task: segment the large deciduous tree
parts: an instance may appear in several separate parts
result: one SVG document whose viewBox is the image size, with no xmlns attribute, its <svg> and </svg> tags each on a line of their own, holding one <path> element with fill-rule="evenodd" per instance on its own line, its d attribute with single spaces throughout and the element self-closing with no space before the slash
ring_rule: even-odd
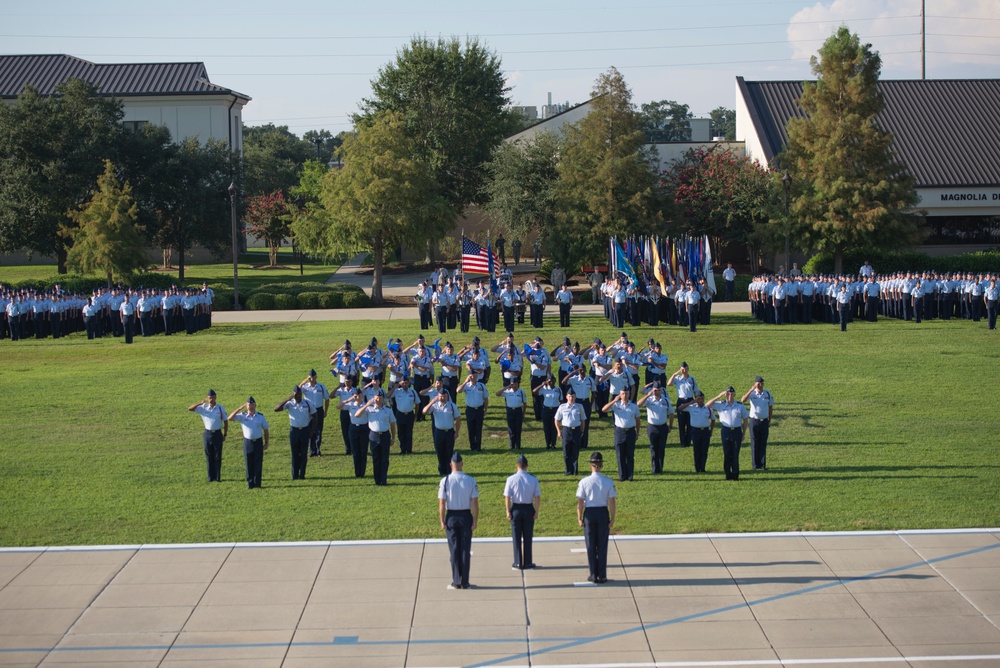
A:
<svg viewBox="0 0 1000 668">
<path fill-rule="evenodd" d="M 612 235 L 644 234 L 656 231 L 662 222 L 661 199 L 653 156 L 644 148 L 645 138 L 640 117 L 633 106 L 631 92 L 621 74 L 612 68 L 595 82 L 591 112 L 577 124 L 568 128 L 558 166 L 559 178 L 556 188 L 556 213 L 551 224 L 543 224 L 541 231 L 542 244 L 551 249 L 553 258 L 567 267 L 578 267 L 581 262 L 599 261 L 605 259 L 608 239 Z"/>
<path fill-rule="evenodd" d="M 71 79 L 59 85 L 54 96 L 44 98 L 33 88 L 27 86 L 14 104 L 0 104 L 0 250 L 9 251 L 25 250 L 56 258 L 59 272 L 65 273 L 68 248 L 72 237 L 60 233 L 62 229 L 75 224 L 69 213 L 88 198 L 104 168 L 104 159 L 115 159 L 122 131 L 122 104 L 116 100 L 99 96 L 94 86 L 78 79 Z"/>
<path fill-rule="evenodd" d="M 231 245 L 231 224 L 230 205 L 227 198 L 227 187 L 234 179 L 239 183 L 238 173 L 234 176 L 232 155 L 224 141 L 211 140 L 203 147 L 193 137 L 177 145 L 171 145 L 166 159 L 159 172 L 162 178 L 155 205 L 156 228 L 152 236 L 161 248 L 175 250 L 178 255 L 178 279 L 184 280 L 186 250 L 194 246 L 204 247 L 219 259 Z"/>
<path fill-rule="evenodd" d="M 114 166 L 109 159 L 105 164 L 105 171 L 97 180 L 97 190 L 89 202 L 70 213 L 70 217 L 76 224 L 75 228 L 65 224 L 62 230 L 63 234 L 72 238 L 73 244 L 68 250 L 67 265 L 83 275 L 99 271 L 106 274 L 110 288 L 114 275 L 125 278 L 146 267 L 146 244 L 141 227 L 136 224 L 138 209 L 132 195 L 132 190 L 128 182 L 119 185 Z"/>
<path fill-rule="evenodd" d="M 543 132 L 531 139 L 519 142 L 504 142 L 494 150 L 491 161 L 487 165 L 488 178 L 485 185 L 487 200 L 484 209 L 492 221 L 513 238 L 525 238 L 541 225 L 551 224 L 555 208 L 555 191 L 558 178 L 557 164 L 559 159 L 560 141 L 553 133 Z"/>
<path fill-rule="evenodd" d="M 289 208 L 291 215 L 290 231 L 302 249 L 319 249 L 325 246 L 324 238 L 330 225 L 330 217 L 322 205 L 321 200 L 324 178 L 329 170 L 326 165 L 314 159 L 306 162 L 300 173 L 298 185 L 293 187 L 290 193 L 292 204 Z"/>
<path fill-rule="evenodd" d="M 307 252 L 329 255 L 340 252 L 370 251 L 373 259 L 372 304 L 382 304 L 382 275 L 386 250 L 401 244 L 414 246 L 442 235 L 454 222 L 448 217 L 449 203 L 440 193 L 440 188 L 429 165 L 422 161 L 400 115 L 388 113 L 369 121 L 355 137 L 347 139 L 343 147 L 347 158 L 343 169 L 329 171 L 324 177 L 321 199 L 330 221 L 318 245 L 309 240 L 316 235 L 301 235 L 300 240 Z"/>
<path fill-rule="evenodd" d="M 777 164 L 791 176 L 790 222 L 802 235 L 802 245 L 834 253 L 836 272 L 842 272 L 844 250 L 872 246 L 888 248 L 910 245 L 921 238 L 921 217 L 906 211 L 918 203 L 913 178 L 892 151 L 892 136 L 878 127 L 876 120 L 885 103 L 877 87 L 881 66 L 880 56 L 842 25 L 819 49 L 819 57 L 811 57 L 812 72 L 818 77 L 815 83 L 805 82 L 799 104 L 808 116 L 788 123 L 788 142 Z"/>
<path fill-rule="evenodd" d="M 508 91 L 499 56 L 474 39 L 468 39 L 463 43 L 457 38 L 431 40 L 425 37 L 414 37 L 409 44 L 400 49 L 394 62 L 382 67 L 372 83 L 372 96 L 363 101 L 360 114 L 355 117 L 356 126 L 363 128 L 377 122 L 386 112 L 399 114 L 406 134 L 413 142 L 414 158 L 430 166 L 437 184 L 437 192 L 450 206 L 448 225 L 435 225 L 440 231 L 434 241 L 451 229 L 455 214 L 460 216 L 468 205 L 482 202 L 485 167 L 493 150 L 518 124 L 509 107 Z"/>
<path fill-rule="evenodd" d="M 640 115 L 644 132 L 649 143 L 655 143 L 681 141 L 690 141 L 691 137 L 690 121 L 693 117 L 688 105 L 678 103 L 672 100 L 662 100 L 641 104 Z"/>
<path fill-rule="evenodd" d="M 710 112 L 711 124 L 711 133 L 713 137 L 720 136 L 728 141 L 732 141 L 736 139 L 736 115 L 734 110 L 719 106 Z"/>
<path fill-rule="evenodd" d="M 300 138 L 289 130 L 287 126 L 276 126 L 272 124 L 258 126 L 244 127 L 242 160 L 244 185 L 243 191 L 246 196 L 260 195 L 279 190 L 286 194 L 297 182 L 300 169 L 306 161 L 316 157 L 316 144 Z"/>
</svg>

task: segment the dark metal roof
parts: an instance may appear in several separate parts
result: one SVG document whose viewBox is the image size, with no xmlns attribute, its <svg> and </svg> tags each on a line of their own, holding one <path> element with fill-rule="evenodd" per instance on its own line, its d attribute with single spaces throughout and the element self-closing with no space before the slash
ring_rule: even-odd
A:
<svg viewBox="0 0 1000 668">
<path fill-rule="evenodd" d="M 877 83 L 886 105 L 877 118 L 878 127 L 893 134 L 893 149 L 900 160 L 906 164 L 920 187 L 995 186 L 1000 184 L 1000 79 L 975 80 L 884 80 Z M 786 124 L 792 117 L 806 117 L 796 102 L 802 93 L 802 83 L 795 81 L 768 81 L 748 82 L 738 77 L 738 87 L 747 104 L 753 125 L 768 160 L 778 154 L 787 141 Z"/>
<path fill-rule="evenodd" d="M 78 78 L 95 85 L 101 95 L 119 97 L 162 95 L 233 95 L 249 100 L 248 96 L 210 82 L 204 64 L 199 62 L 171 63 L 97 64 L 68 55 L 0 55 L 0 98 L 13 99 L 21 93 L 25 85 L 32 85 L 43 95 L 52 95 L 58 85 L 71 78 Z"/>
</svg>

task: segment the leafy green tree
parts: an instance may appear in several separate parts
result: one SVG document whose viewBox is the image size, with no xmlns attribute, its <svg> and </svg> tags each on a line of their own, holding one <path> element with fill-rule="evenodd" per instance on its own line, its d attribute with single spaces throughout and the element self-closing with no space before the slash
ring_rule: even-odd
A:
<svg viewBox="0 0 1000 668">
<path fill-rule="evenodd" d="M 453 223 L 448 215 L 449 207 L 429 166 L 420 159 L 400 114 L 386 114 L 369 122 L 343 146 L 348 157 L 342 170 L 330 170 L 324 177 L 321 199 L 330 223 L 316 244 L 316 234 L 303 234 L 298 238 L 307 252 L 328 255 L 337 253 L 370 251 L 374 264 L 371 299 L 373 304 L 382 304 L 382 277 L 385 252 L 399 244 L 414 246 L 441 235 Z"/>
<path fill-rule="evenodd" d="M 577 124 L 568 128 L 558 166 L 559 178 L 556 188 L 556 213 L 550 225 L 543 221 L 540 235 L 544 246 L 552 249 L 553 258 L 567 267 L 577 267 L 582 263 L 605 259 L 608 237 L 655 232 L 662 223 L 662 201 L 653 155 L 644 149 L 645 139 L 640 116 L 634 108 L 631 92 L 621 74 L 613 67 L 597 79 L 593 93 L 592 111 Z"/>
<path fill-rule="evenodd" d="M 494 148 L 518 126 L 515 116 L 509 108 L 509 94 L 499 56 L 474 39 L 467 39 L 464 44 L 457 38 L 431 40 L 425 37 L 415 37 L 399 51 L 394 62 L 382 67 L 372 83 L 372 97 L 363 100 L 360 114 L 353 120 L 360 129 L 377 122 L 386 113 L 400 114 L 405 132 L 414 143 L 414 158 L 431 167 L 440 195 L 451 207 L 448 223 L 434 226 L 439 232 L 433 241 L 451 229 L 456 215 L 461 215 L 469 204 L 482 202 L 485 167 Z"/>
<path fill-rule="evenodd" d="M 118 154 L 118 159 L 115 163 L 119 179 L 126 181 L 131 185 L 134 198 L 138 208 L 137 224 L 145 229 L 150 245 L 156 245 L 155 235 L 158 227 L 158 210 L 160 206 L 161 195 L 167 185 L 167 165 L 176 148 L 171 139 L 170 131 L 164 126 L 147 124 L 137 130 L 122 133 Z"/>
<path fill-rule="evenodd" d="M 120 101 L 99 96 L 95 87 L 78 79 L 71 79 L 58 86 L 54 96 L 44 98 L 33 88 L 27 86 L 14 104 L 0 104 L 0 200 L 0 251 L 25 250 L 56 258 L 59 273 L 65 273 L 68 248 L 73 236 L 60 233 L 64 228 L 75 224 L 69 213 L 90 196 L 98 177 L 104 171 L 104 159 L 116 159 L 119 139 L 124 131 L 121 122 L 123 113 Z"/>
<path fill-rule="evenodd" d="M 233 171 L 234 162 L 227 143 L 212 139 L 203 147 L 195 138 L 190 138 L 178 145 L 170 145 L 165 161 L 158 170 L 161 180 L 155 204 L 156 229 L 151 236 L 161 248 L 178 252 L 178 279 L 184 280 L 186 250 L 194 246 L 204 247 L 218 259 L 231 247 L 231 215 L 227 189 L 229 184 L 234 181 L 239 185 L 239 174 Z"/>
<path fill-rule="evenodd" d="M 836 272 L 842 272 L 844 252 L 849 249 L 870 246 L 893 248 L 914 244 L 922 238 L 921 217 L 908 212 L 918 201 L 913 178 L 892 151 L 892 135 L 879 128 L 876 121 L 885 103 L 877 87 L 882 61 L 870 44 L 862 45 L 858 37 L 843 26 L 819 50 L 819 58 L 811 57 L 812 72 L 818 77 L 815 83 L 805 82 L 799 104 L 808 117 L 789 120 L 787 144 L 777 163 L 791 176 L 790 222 L 801 235 L 803 246 L 834 253 Z"/>
<path fill-rule="evenodd" d="M 115 274 L 120 278 L 127 278 L 137 271 L 146 267 L 145 249 L 146 245 L 141 229 L 136 223 L 138 208 L 133 200 L 131 186 L 127 183 L 119 184 L 114 167 L 110 160 L 105 160 L 105 172 L 97 179 L 97 190 L 89 202 L 70 213 L 70 218 L 76 223 L 77 227 L 63 226 L 62 233 L 72 238 L 73 244 L 69 249 L 67 259 L 68 266 L 79 273 L 88 274 L 99 271 L 106 274 L 109 287 Z"/>
<path fill-rule="evenodd" d="M 306 161 L 316 157 L 316 144 L 300 138 L 290 131 L 287 126 L 276 126 L 272 124 L 243 128 L 243 151 L 242 158 L 244 185 L 244 194 L 248 196 L 259 195 L 279 190 L 286 194 L 297 182 L 300 169 Z"/>
<path fill-rule="evenodd" d="M 299 184 L 291 189 L 289 211 L 291 215 L 290 231 L 296 241 L 304 248 L 318 248 L 324 245 L 323 238 L 330 224 L 330 219 L 320 200 L 322 193 L 324 178 L 329 169 L 318 160 L 309 160 L 304 165 L 299 177 Z"/>
<path fill-rule="evenodd" d="M 343 137 L 339 134 L 335 136 L 328 130 L 323 129 L 319 130 L 309 130 L 303 134 L 302 139 L 316 148 L 313 157 L 321 162 L 325 165 L 333 161 L 334 154 L 341 146 L 343 142 Z"/>
<path fill-rule="evenodd" d="M 736 115 L 734 110 L 719 106 L 710 112 L 711 124 L 711 133 L 713 137 L 718 136 L 722 136 L 728 141 L 734 141 L 736 138 Z"/>
<path fill-rule="evenodd" d="M 678 103 L 672 100 L 662 100 L 642 104 L 640 112 L 642 127 L 648 143 L 655 143 L 677 141 L 689 141 L 691 137 L 690 120 L 693 116 L 688 105 Z"/>
<path fill-rule="evenodd" d="M 771 221 L 781 210 L 780 182 L 775 181 L 772 174 L 753 160 L 718 146 L 708 148 L 701 147 L 691 149 L 667 171 L 664 177 L 664 190 L 675 206 L 674 226 L 677 232 L 693 236 L 708 235 L 713 238 L 713 246 L 717 248 L 724 244 L 745 244 L 755 267 L 759 264 L 762 248 L 773 244 L 775 237 Z"/>
<path fill-rule="evenodd" d="M 525 238 L 543 224 L 552 220 L 555 209 L 555 193 L 558 176 L 557 166 L 559 158 L 560 140 L 552 133 L 542 132 L 532 139 L 521 142 L 504 142 L 494 150 L 493 156 L 487 167 L 488 177 L 485 186 L 487 200 L 484 209 L 491 219 L 512 238 Z"/>
</svg>

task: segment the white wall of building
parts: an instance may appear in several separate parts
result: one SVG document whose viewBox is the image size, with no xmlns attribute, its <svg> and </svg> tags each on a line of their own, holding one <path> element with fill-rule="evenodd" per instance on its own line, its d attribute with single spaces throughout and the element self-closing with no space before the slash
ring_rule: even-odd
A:
<svg viewBox="0 0 1000 668">
<path fill-rule="evenodd" d="M 728 150 L 735 153 L 742 158 L 744 154 L 744 143 L 739 141 L 731 142 L 676 142 L 652 144 L 648 145 L 657 151 L 659 162 L 659 171 L 667 171 L 672 164 L 680 160 L 688 150 L 700 148 L 715 148 L 719 150 Z"/>
<path fill-rule="evenodd" d="M 565 127 L 578 122 L 589 114 L 591 103 L 588 101 L 559 115 L 540 122 L 510 137 L 505 141 L 512 141 L 533 140 L 540 132 L 551 132 L 561 138 L 565 132 Z"/>
<path fill-rule="evenodd" d="M 746 156 L 750 158 L 765 168 L 770 168 L 761 143 L 753 126 L 747 102 L 740 92 L 739 79 L 736 84 L 735 104 L 736 122 L 736 141 L 744 143 Z"/>
<path fill-rule="evenodd" d="M 233 96 L 218 97 L 210 96 L 159 96 L 161 97 L 123 98 L 124 121 L 144 121 L 168 128 L 173 141 L 178 142 L 194 136 L 204 145 L 210 138 L 229 142 L 231 132 L 235 151 L 242 152 L 242 100 L 238 99 L 230 112 L 229 106 L 233 103 Z"/>
</svg>

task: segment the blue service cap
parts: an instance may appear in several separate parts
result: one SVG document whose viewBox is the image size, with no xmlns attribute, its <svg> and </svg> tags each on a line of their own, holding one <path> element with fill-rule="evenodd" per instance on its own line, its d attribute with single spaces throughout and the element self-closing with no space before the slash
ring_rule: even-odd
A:
<svg viewBox="0 0 1000 668">
<path fill-rule="evenodd" d="M 463 462 L 463 459 L 460 453 L 456 451 L 457 452 L 454 452 L 451 458 L 451 461 L 455 463 L 459 463 Z"/>
<path fill-rule="evenodd" d="M 211 397 L 215 397 L 216 395 L 216 393 L 214 389 L 209 389 L 208 392 L 207 396 Z"/>
</svg>

